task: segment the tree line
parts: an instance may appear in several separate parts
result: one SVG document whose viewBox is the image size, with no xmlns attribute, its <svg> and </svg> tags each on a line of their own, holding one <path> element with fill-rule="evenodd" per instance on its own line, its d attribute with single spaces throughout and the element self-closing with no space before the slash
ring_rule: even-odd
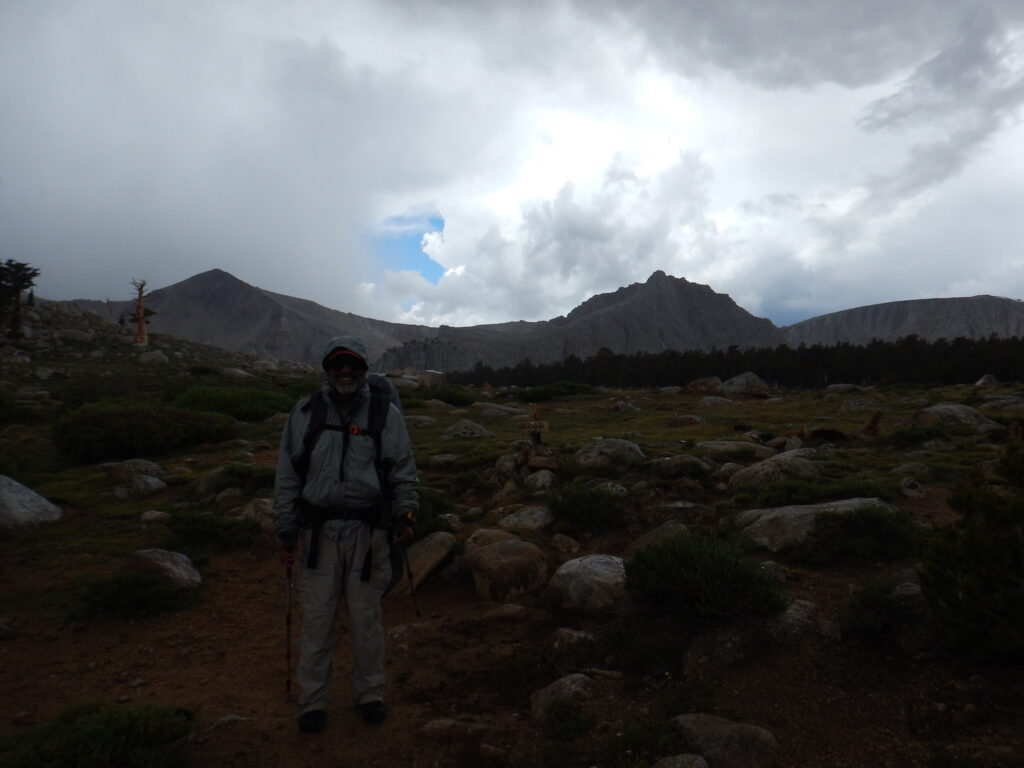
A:
<svg viewBox="0 0 1024 768">
<path fill-rule="evenodd" d="M 537 364 L 527 358 L 513 367 L 495 369 L 479 361 L 473 369 L 449 373 L 448 380 L 456 384 L 536 386 L 567 380 L 593 385 L 632 388 L 683 385 L 700 378 L 716 376 L 724 380 L 751 370 L 772 385 L 795 387 L 820 387 L 839 382 L 866 385 L 905 383 L 936 385 L 973 383 L 987 373 L 1003 381 L 1024 381 L 1024 339 L 992 336 L 986 339 L 957 338 L 928 341 L 912 335 L 892 341 L 874 340 L 865 346 L 847 343 L 793 347 L 782 345 L 772 348 L 694 350 L 651 353 L 616 354 L 605 347 L 584 360 L 574 355 L 560 362 Z"/>
</svg>

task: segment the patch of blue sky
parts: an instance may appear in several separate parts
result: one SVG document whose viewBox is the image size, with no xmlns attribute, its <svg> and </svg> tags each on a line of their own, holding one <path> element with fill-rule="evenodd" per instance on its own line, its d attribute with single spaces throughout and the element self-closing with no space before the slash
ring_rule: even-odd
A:
<svg viewBox="0 0 1024 768">
<path fill-rule="evenodd" d="M 422 249 L 422 238 L 427 232 L 443 232 L 444 220 L 438 214 L 427 216 L 412 216 L 394 217 L 377 226 L 371 234 L 374 254 L 378 265 L 383 269 L 393 271 L 414 270 L 435 286 L 445 271 L 443 267 L 429 257 Z"/>
</svg>

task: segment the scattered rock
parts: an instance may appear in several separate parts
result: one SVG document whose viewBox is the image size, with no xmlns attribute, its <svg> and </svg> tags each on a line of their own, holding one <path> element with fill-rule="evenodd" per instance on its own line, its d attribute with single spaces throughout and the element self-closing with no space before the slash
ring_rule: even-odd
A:
<svg viewBox="0 0 1024 768">
<path fill-rule="evenodd" d="M 466 561 L 470 568 L 477 594 L 483 599 L 500 601 L 519 594 L 531 592 L 541 588 L 547 583 L 548 573 L 547 559 L 543 551 L 533 543 L 515 539 L 508 539 L 484 546 L 475 546 L 466 553 Z"/>
<path fill-rule="evenodd" d="M 482 426 L 468 419 L 463 419 L 458 421 L 446 430 L 443 434 L 440 439 L 444 440 L 459 439 L 465 439 L 485 437 L 493 437 L 494 433 Z"/>
<path fill-rule="evenodd" d="M 422 428 L 436 426 L 438 422 L 436 418 L 424 415 L 405 415 L 405 421 L 408 426 L 414 428 Z"/>
<path fill-rule="evenodd" d="M 452 513 L 445 513 L 437 515 L 438 519 L 443 523 L 445 527 L 449 532 L 456 533 L 463 529 L 463 523 L 458 514 Z"/>
<path fill-rule="evenodd" d="M 136 475 L 146 475 L 152 477 L 162 477 L 165 473 L 164 468 L 154 462 L 143 459 L 130 459 L 125 461 L 100 464 L 99 468 L 116 481 L 129 484 Z"/>
<path fill-rule="evenodd" d="M 592 695 L 595 685 L 593 679 L 583 674 L 575 673 L 563 677 L 531 695 L 531 713 L 534 721 L 542 721 L 552 706 L 564 702 L 579 702 L 588 698 Z"/>
<path fill-rule="evenodd" d="M 624 553 L 624 558 L 628 560 L 639 550 L 658 542 L 676 536 L 689 533 L 686 525 L 676 520 L 669 520 L 658 527 L 646 533 L 628 545 Z"/>
<path fill-rule="evenodd" d="M 925 495 L 924 487 L 915 478 L 909 477 L 904 477 L 900 482 L 901 491 L 905 497 L 920 497 Z"/>
<path fill-rule="evenodd" d="M 695 380 L 686 385 L 685 390 L 692 393 L 708 393 L 717 391 L 723 381 L 718 377 L 707 377 Z"/>
<path fill-rule="evenodd" d="M 797 450 L 781 453 L 737 471 L 729 477 L 728 486 L 730 492 L 735 492 L 743 488 L 763 487 L 787 478 L 807 479 L 811 480 L 819 478 L 821 473 L 817 466 L 804 456 L 817 454 L 813 449 L 797 449 Z"/>
<path fill-rule="evenodd" d="M 168 512 L 159 510 L 149 510 L 142 513 L 141 518 L 142 522 L 164 522 L 171 519 L 171 516 Z"/>
<path fill-rule="evenodd" d="M 261 529 L 269 533 L 274 533 L 275 529 L 275 514 L 273 506 L 273 500 L 264 498 L 256 498 L 246 504 L 240 516 L 244 520 L 251 520 L 258 524 Z"/>
<path fill-rule="evenodd" d="M 708 763 L 700 755 L 686 754 L 663 758 L 657 761 L 652 768 L 708 768 Z"/>
<path fill-rule="evenodd" d="M 700 399 L 697 404 L 699 407 L 704 408 L 713 409 L 723 407 L 730 407 L 736 405 L 735 401 L 728 398 L 713 395 L 709 395 Z"/>
<path fill-rule="evenodd" d="M 131 566 L 141 572 L 154 573 L 180 587 L 189 588 L 198 587 L 202 582 L 202 578 L 189 557 L 182 553 L 158 549 L 144 549 L 133 552 L 130 558 Z"/>
<path fill-rule="evenodd" d="M 763 728 L 746 724 L 739 724 L 717 716 L 698 713 L 682 715 L 674 719 L 687 746 L 701 754 L 711 766 L 721 766 L 731 768 L 770 768 L 775 765 L 779 744 L 772 733 Z"/>
<path fill-rule="evenodd" d="M 33 527 L 41 523 L 61 519 L 62 509 L 32 490 L 9 477 L 0 475 L 0 532 L 11 533 L 24 528 Z"/>
<path fill-rule="evenodd" d="M 597 637 L 590 633 L 569 628 L 559 628 L 554 631 L 548 640 L 544 652 L 545 659 L 557 673 L 564 675 L 571 671 L 585 668 L 593 664 L 597 657 Z"/>
<path fill-rule="evenodd" d="M 528 491 L 535 492 L 548 490 L 556 486 L 558 481 L 555 473 L 548 469 L 541 469 L 532 473 L 525 478 L 524 483 Z"/>
<path fill-rule="evenodd" d="M 673 456 L 663 457 L 649 461 L 646 465 L 661 477 L 671 478 L 682 477 L 701 478 L 711 473 L 711 466 L 703 460 L 690 454 L 680 454 Z"/>
<path fill-rule="evenodd" d="M 645 455 L 637 444 L 627 440 L 611 438 L 595 438 L 586 446 L 578 450 L 574 455 L 576 465 L 598 469 L 618 470 L 624 467 L 636 466 L 644 461 Z"/>
<path fill-rule="evenodd" d="M 720 383 L 717 389 L 718 393 L 747 397 L 766 398 L 770 396 L 770 390 L 768 386 L 762 379 L 752 372 L 746 372 Z"/>
<path fill-rule="evenodd" d="M 735 524 L 749 538 L 756 543 L 774 552 L 802 541 L 812 528 L 816 517 L 824 513 L 847 514 L 864 509 L 880 507 L 891 511 L 891 507 L 879 498 L 855 498 L 845 500 L 805 505 L 792 505 L 772 508 L 747 510 L 738 514 L 735 519 Z"/>
<path fill-rule="evenodd" d="M 132 498 L 142 498 L 159 493 L 167 489 L 167 484 L 158 478 L 143 474 L 137 474 L 132 479 L 129 485 L 129 493 Z"/>
<path fill-rule="evenodd" d="M 572 538 L 566 535 L 557 532 L 551 539 L 549 544 L 553 550 L 567 554 L 574 554 L 579 551 L 580 546 L 578 542 Z"/>
<path fill-rule="evenodd" d="M 552 578 L 543 601 L 547 607 L 600 614 L 619 608 L 626 602 L 624 562 L 621 557 L 599 554 L 594 554 L 567 561 L 558 568 Z"/>
<path fill-rule="evenodd" d="M 979 433 L 983 433 L 1003 429 L 1001 425 L 989 419 L 974 409 L 965 405 L 949 403 L 943 403 L 924 408 L 914 414 L 912 421 L 913 425 L 919 427 L 930 426 L 967 428 Z"/>
<path fill-rule="evenodd" d="M 498 525 L 504 529 L 533 532 L 541 530 L 554 523 L 554 516 L 549 507 L 543 506 L 526 506 L 498 520 Z"/>
<path fill-rule="evenodd" d="M 409 567 L 412 572 L 414 586 L 418 587 L 450 554 L 455 544 L 455 537 L 449 532 L 438 531 L 428 535 L 408 547 L 407 552 Z M 397 596 L 407 596 L 411 590 L 408 579 L 404 578 L 388 593 Z"/>
</svg>

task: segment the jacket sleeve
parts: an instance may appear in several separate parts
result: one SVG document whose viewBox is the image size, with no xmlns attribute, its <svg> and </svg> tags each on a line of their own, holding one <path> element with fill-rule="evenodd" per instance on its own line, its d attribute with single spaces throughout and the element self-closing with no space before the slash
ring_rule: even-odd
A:
<svg viewBox="0 0 1024 768">
<path fill-rule="evenodd" d="M 419 510 L 418 479 L 413 449 L 403 415 L 396 405 L 392 402 L 382 437 L 382 453 L 385 458 L 389 459 L 387 481 L 391 496 L 392 520 L 403 516 L 414 519 Z"/>
<path fill-rule="evenodd" d="M 274 504 L 275 520 L 275 530 L 278 535 L 293 533 L 298 529 L 298 506 L 304 483 L 292 463 L 292 457 L 298 455 L 301 449 L 302 439 L 306 425 L 307 416 L 301 407 L 308 401 L 304 400 L 297 404 L 290 413 L 281 437 L 276 471 Z"/>
</svg>

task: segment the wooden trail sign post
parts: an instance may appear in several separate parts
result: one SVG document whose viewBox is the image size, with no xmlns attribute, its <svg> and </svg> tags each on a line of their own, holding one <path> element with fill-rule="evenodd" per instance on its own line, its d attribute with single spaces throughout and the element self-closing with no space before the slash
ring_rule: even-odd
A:
<svg viewBox="0 0 1024 768">
<path fill-rule="evenodd" d="M 548 431 L 550 427 L 549 422 L 540 419 L 540 408 L 538 404 L 534 403 L 529 404 L 531 420 L 518 423 L 517 427 L 520 432 L 530 432 L 531 442 L 535 445 L 542 445 L 541 433 Z"/>
</svg>

